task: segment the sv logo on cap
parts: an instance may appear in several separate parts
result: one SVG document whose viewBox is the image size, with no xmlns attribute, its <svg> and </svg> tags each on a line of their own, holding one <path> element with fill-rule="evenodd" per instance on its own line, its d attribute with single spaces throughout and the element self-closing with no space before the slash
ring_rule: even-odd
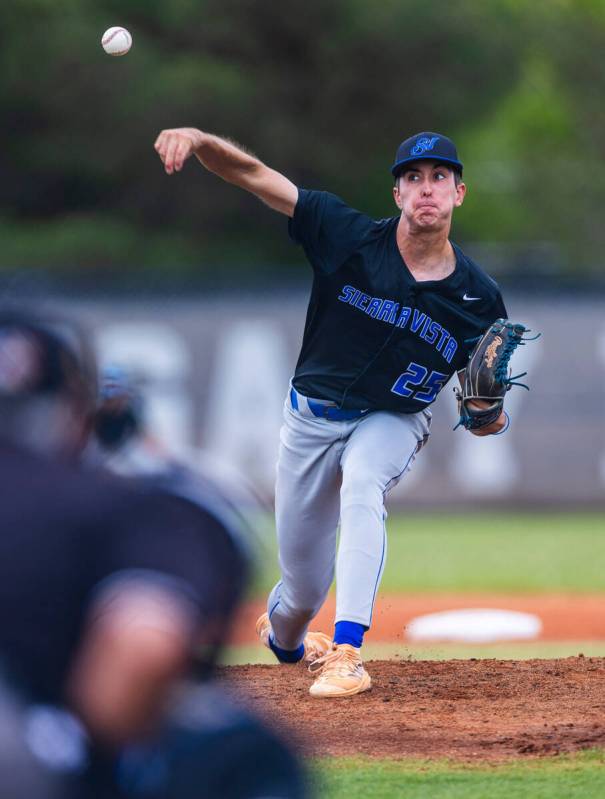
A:
<svg viewBox="0 0 605 799">
<path fill-rule="evenodd" d="M 411 148 L 410 153 L 412 155 L 420 155 L 424 153 L 433 149 L 435 145 L 438 140 L 438 137 L 434 137 L 430 138 L 424 137 L 417 140 L 416 144 Z"/>
</svg>

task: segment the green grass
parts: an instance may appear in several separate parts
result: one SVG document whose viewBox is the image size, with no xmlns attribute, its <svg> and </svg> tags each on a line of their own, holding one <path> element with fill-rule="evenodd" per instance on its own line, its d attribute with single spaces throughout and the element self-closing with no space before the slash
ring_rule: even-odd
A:
<svg viewBox="0 0 605 799">
<path fill-rule="evenodd" d="M 415 513 L 406 516 L 392 514 L 388 520 L 388 556 L 381 587 L 382 592 L 478 592 L 482 591 L 515 593 L 566 592 L 578 593 L 605 592 L 605 576 L 602 565 L 605 561 L 605 513 L 476 513 Z M 271 548 L 265 557 L 266 567 L 259 576 L 255 592 L 263 595 L 277 580 L 276 552 Z"/>
<path fill-rule="evenodd" d="M 364 661 L 376 659 L 401 660 L 438 660 L 486 658 L 524 660 L 538 658 L 559 658 L 575 656 L 581 653 L 588 657 L 605 657 L 605 641 L 572 641 L 554 642 L 548 641 L 523 643 L 509 642 L 487 645 L 441 644 L 417 646 L 400 643 L 364 643 Z M 239 665 L 251 663 L 268 664 L 275 665 L 275 656 L 266 648 L 260 645 L 230 647 L 224 654 L 222 662 L 227 665 Z"/>
<path fill-rule="evenodd" d="M 397 761 L 344 758 L 317 761 L 314 766 L 317 777 L 317 796 L 323 799 L 450 799 L 601 799 L 605 794 L 605 751 L 591 750 L 574 755 L 515 762 L 508 765 L 473 765 L 444 761 L 409 760 Z"/>
</svg>

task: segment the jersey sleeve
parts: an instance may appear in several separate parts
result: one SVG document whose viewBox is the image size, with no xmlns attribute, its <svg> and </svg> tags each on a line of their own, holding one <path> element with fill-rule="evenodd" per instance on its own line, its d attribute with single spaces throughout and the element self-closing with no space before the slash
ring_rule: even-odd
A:
<svg viewBox="0 0 605 799">
<path fill-rule="evenodd" d="M 299 189 L 299 194 L 293 217 L 289 221 L 289 233 L 292 240 L 303 246 L 306 255 L 314 270 L 319 273 L 328 274 L 336 271 L 365 240 L 374 222 L 364 214 L 348 206 L 337 196 L 327 192 Z"/>
</svg>

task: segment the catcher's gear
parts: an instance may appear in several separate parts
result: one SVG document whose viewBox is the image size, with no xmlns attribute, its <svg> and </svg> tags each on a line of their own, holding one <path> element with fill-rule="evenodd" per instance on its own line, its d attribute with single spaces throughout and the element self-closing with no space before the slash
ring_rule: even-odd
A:
<svg viewBox="0 0 605 799">
<path fill-rule="evenodd" d="M 528 340 L 532 340 L 539 336 L 524 339 L 523 334 L 528 332 L 524 325 L 498 318 L 478 340 L 469 358 L 462 389 L 454 388 L 458 404 L 460 417 L 455 429 L 461 425 L 470 430 L 480 429 L 491 424 L 498 419 L 502 411 L 506 393 L 514 384 L 530 390 L 525 384 L 513 382 L 527 373 L 511 376 L 508 370 L 509 361 L 514 350 Z M 479 407 L 475 401 L 489 402 L 488 407 Z"/>
</svg>

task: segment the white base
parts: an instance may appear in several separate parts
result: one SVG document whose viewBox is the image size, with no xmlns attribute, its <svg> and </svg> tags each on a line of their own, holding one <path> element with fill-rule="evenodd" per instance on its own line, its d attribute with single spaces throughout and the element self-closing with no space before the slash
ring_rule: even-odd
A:
<svg viewBox="0 0 605 799">
<path fill-rule="evenodd" d="M 475 609 L 462 609 L 428 614 L 413 619 L 405 628 L 406 639 L 414 642 L 447 641 L 473 643 L 488 643 L 513 640 L 529 640 L 537 638 L 542 630 L 542 622 L 538 617 L 532 614 L 506 610 L 479 608 Z"/>
</svg>

